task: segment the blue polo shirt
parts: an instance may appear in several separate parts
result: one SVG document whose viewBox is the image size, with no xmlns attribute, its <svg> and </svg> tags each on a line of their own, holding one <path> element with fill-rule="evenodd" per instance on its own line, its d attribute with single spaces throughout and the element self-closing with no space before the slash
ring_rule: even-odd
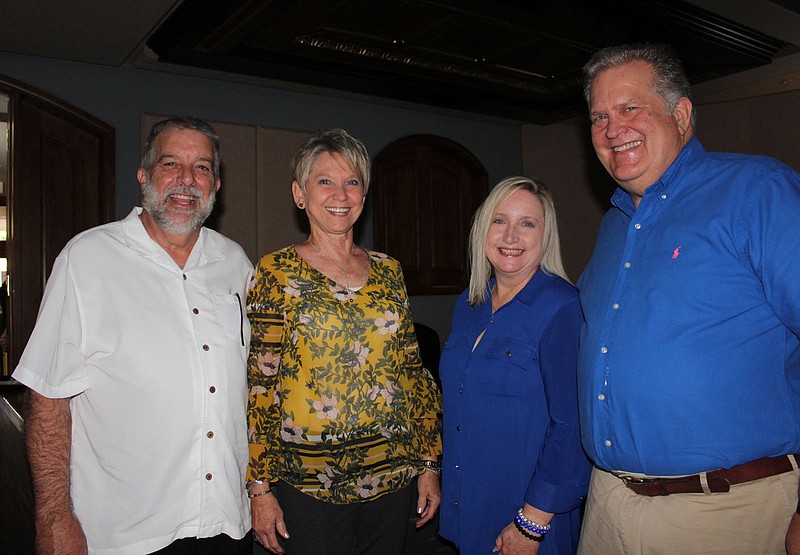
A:
<svg viewBox="0 0 800 555">
<path fill-rule="evenodd" d="M 771 158 L 706 152 L 696 138 L 692 138 L 660 180 L 648 188 L 636 210 L 628 194 L 618 188 L 600 228 L 595 251 L 578 284 L 584 317 L 578 368 L 582 442 L 588 454 L 600 468 L 656 475 L 678 475 L 729 467 L 763 457 L 800 453 L 800 174 Z"/>
</svg>

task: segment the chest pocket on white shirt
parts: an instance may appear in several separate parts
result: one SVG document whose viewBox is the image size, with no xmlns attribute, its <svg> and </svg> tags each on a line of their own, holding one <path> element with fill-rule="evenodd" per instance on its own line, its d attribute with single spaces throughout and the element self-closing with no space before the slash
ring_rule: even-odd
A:
<svg viewBox="0 0 800 555">
<path fill-rule="evenodd" d="M 217 323 L 223 330 L 227 336 L 235 340 L 239 346 L 247 346 L 247 342 L 249 337 L 249 324 L 244 312 L 243 301 L 235 294 L 218 294 L 212 293 L 211 298 L 213 305 L 214 317 Z"/>
<path fill-rule="evenodd" d="M 480 372 L 480 387 L 487 393 L 505 396 L 526 396 L 532 376 L 529 374 L 535 367 L 538 359 L 536 350 L 529 345 L 521 341 L 507 338 L 497 338 L 489 345 L 483 355 L 486 360 L 486 364 L 484 370 Z"/>
</svg>

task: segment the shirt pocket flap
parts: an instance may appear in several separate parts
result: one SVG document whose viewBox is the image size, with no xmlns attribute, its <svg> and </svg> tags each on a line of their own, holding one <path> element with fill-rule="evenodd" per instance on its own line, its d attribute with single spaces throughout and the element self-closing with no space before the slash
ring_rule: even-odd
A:
<svg viewBox="0 0 800 555">
<path fill-rule="evenodd" d="M 533 365 L 537 358 L 536 350 L 528 343 L 516 339 L 502 338 L 495 338 L 487 348 L 485 356 L 490 359 L 496 364 L 501 362 L 510 365 L 515 368 L 527 370 Z"/>
</svg>

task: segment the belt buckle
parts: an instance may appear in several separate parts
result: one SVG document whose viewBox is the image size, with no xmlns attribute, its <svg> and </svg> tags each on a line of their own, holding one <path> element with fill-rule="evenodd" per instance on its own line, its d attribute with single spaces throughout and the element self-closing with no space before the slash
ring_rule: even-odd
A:
<svg viewBox="0 0 800 555">
<path fill-rule="evenodd" d="M 630 488 L 632 484 L 635 485 L 644 484 L 650 481 L 652 481 L 645 478 L 628 475 L 619 475 L 618 477 L 623 481 L 626 487 Z"/>
</svg>

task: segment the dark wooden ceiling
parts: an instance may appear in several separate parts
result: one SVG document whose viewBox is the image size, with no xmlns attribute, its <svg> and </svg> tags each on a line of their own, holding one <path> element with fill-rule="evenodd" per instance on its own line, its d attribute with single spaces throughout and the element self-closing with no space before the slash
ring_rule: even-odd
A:
<svg viewBox="0 0 800 555">
<path fill-rule="evenodd" d="M 614 44 L 651 41 L 671 43 L 683 60 L 693 84 L 769 64 L 788 44 L 680 0 L 630 0 L 625 2 L 598 0 L 517 1 L 353 0 L 187 0 L 154 31 L 147 44 L 162 62 L 237 73 L 540 124 L 552 123 L 584 112 L 580 82 L 580 68 L 597 49 Z"/>
</svg>

